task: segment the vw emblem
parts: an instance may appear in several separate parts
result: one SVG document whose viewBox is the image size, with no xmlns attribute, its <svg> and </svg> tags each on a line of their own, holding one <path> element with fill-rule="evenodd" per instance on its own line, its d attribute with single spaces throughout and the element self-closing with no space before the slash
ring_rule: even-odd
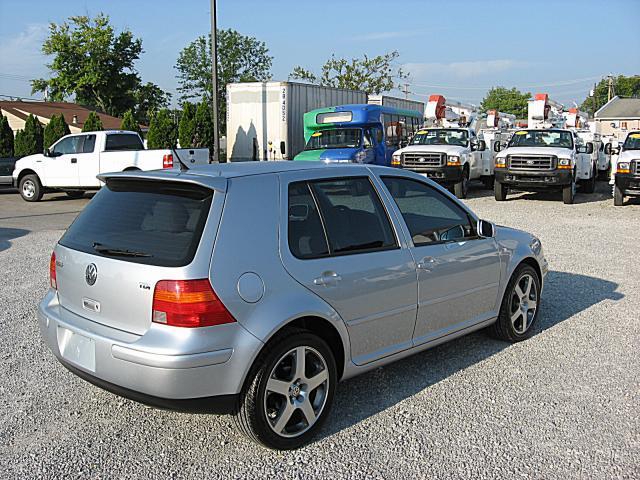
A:
<svg viewBox="0 0 640 480">
<path fill-rule="evenodd" d="M 95 264 L 92 263 L 87 266 L 85 273 L 85 279 L 88 285 L 90 286 L 94 285 L 97 279 L 97 268 Z"/>
</svg>

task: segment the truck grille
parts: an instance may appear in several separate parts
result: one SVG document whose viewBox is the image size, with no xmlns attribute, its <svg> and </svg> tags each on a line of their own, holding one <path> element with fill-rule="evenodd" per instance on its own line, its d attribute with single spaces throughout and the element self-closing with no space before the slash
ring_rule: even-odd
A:
<svg viewBox="0 0 640 480">
<path fill-rule="evenodd" d="M 403 166 L 411 168 L 430 167 L 439 167 L 445 165 L 446 158 L 446 154 L 440 153 L 404 153 L 401 158 Z"/>
<path fill-rule="evenodd" d="M 555 167 L 556 156 L 544 156 L 508 155 L 509 164 L 509 168 L 515 170 L 533 170 L 538 171 L 553 170 Z"/>
<path fill-rule="evenodd" d="M 630 171 L 633 171 L 635 175 L 640 175 L 640 158 L 639 160 L 635 160 L 633 163 L 632 170 Z"/>
</svg>

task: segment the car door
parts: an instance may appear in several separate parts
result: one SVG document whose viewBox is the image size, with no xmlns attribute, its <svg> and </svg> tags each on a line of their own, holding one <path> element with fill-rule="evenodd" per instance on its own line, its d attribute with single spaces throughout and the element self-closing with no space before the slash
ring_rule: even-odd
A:
<svg viewBox="0 0 640 480">
<path fill-rule="evenodd" d="M 334 308 L 346 324 L 349 333 L 352 361 L 361 365 L 411 347 L 415 324 L 417 305 L 417 288 L 415 266 L 410 253 L 403 245 L 369 176 L 308 179 L 310 175 L 289 174 L 286 182 L 282 181 L 283 228 L 281 235 L 281 254 L 286 269 L 299 282 Z"/>
<path fill-rule="evenodd" d="M 482 238 L 477 235 L 475 223 L 465 209 L 436 188 L 417 179 L 395 176 L 381 177 L 406 224 L 407 232 L 412 242 L 410 249 L 418 267 L 418 310 L 414 340 L 416 346 L 497 316 L 499 307 L 498 295 L 500 276 L 500 260 L 498 248 L 494 238 Z"/>
<path fill-rule="evenodd" d="M 76 156 L 78 164 L 79 186 L 86 187 L 96 187 L 100 186 L 100 182 L 97 178 L 99 171 L 99 166 L 100 156 L 96 147 L 96 134 L 86 134 L 81 136 L 83 140 L 81 151 L 77 152 Z"/>
<path fill-rule="evenodd" d="M 78 172 L 78 159 L 77 152 L 82 150 L 82 136 L 74 136 L 66 136 L 60 140 L 50 148 L 50 153 L 45 160 L 45 180 L 44 185 L 54 187 L 76 187 L 79 185 Z"/>
</svg>

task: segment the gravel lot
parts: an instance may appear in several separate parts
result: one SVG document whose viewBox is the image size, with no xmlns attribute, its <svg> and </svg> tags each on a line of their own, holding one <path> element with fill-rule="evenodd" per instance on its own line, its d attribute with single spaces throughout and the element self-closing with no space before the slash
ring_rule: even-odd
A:
<svg viewBox="0 0 640 480">
<path fill-rule="evenodd" d="M 57 363 L 38 338 L 35 306 L 46 290 L 50 250 L 83 201 L 50 201 L 37 206 L 53 214 L 15 220 L 15 194 L 0 195 L 0 340 L 1 371 L 0 478 L 395 478 L 640 478 L 640 454 L 640 277 L 637 260 L 640 203 L 614 208 L 607 185 L 600 183 L 595 195 L 579 194 L 576 205 L 563 205 L 558 194 L 522 194 L 518 200 L 497 204 L 490 193 L 476 188 L 468 202 L 478 214 L 497 223 L 530 230 L 541 238 L 552 269 L 547 278 L 536 336 L 528 341 L 513 346 L 490 339 L 482 333 L 474 334 L 341 384 L 330 419 L 316 442 L 299 451 L 280 453 L 259 448 L 236 433 L 227 417 L 181 414 L 150 409 L 112 395 L 78 379 Z"/>
</svg>

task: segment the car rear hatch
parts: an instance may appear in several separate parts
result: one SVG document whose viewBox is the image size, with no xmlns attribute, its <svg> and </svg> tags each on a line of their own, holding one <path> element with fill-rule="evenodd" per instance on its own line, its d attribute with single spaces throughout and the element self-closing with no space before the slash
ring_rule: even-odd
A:
<svg viewBox="0 0 640 480">
<path fill-rule="evenodd" d="M 146 332 L 151 324 L 154 291 L 157 281 L 207 278 L 211 256 L 220 217 L 226 186 L 225 178 L 167 172 L 141 172 L 137 174 L 105 176 L 106 183 L 68 229 L 55 249 L 57 286 L 60 305 L 70 311 L 103 325 L 140 335 Z"/>
</svg>

